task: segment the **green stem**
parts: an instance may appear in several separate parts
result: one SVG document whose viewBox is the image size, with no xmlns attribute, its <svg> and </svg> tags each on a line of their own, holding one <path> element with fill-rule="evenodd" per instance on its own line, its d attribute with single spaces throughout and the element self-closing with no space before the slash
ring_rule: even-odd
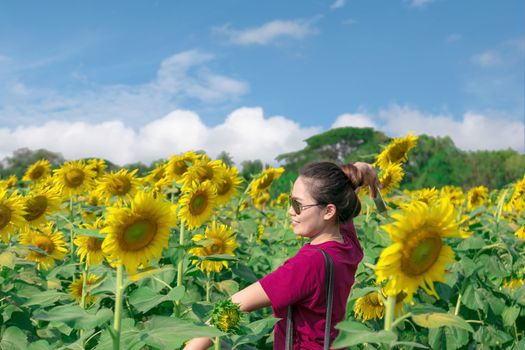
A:
<svg viewBox="0 0 525 350">
<path fill-rule="evenodd" d="M 83 275 L 82 288 L 80 306 L 83 309 L 87 308 L 86 307 L 86 291 L 88 275 L 89 271 L 89 267 L 85 261 L 82 277 Z M 84 334 L 84 329 L 80 329 L 79 332 L 80 338 L 82 338 Z M 84 348 L 85 344 L 85 340 L 81 340 L 81 347 Z"/>
<path fill-rule="evenodd" d="M 74 259 L 75 252 L 73 240 L 74 240 L 73 221 L 74 221 L 73 204 L 73 196 L 71 196 L 70 199 L 69 209 L 70 213 L 70 247 L 71 257 L 71 261 L 75 260 Z"/>
<path fill-rule="evenodd" d="M 216 350 L 220 350 L 221 346 L 220 348 L 220 339 L 218 335 L 215 339 L 214 349 Z"/>
<path fill-rule="evenodd" d="M 454 315 L 456 316 L 460 315 L 459 314 L 461 303 L 462 296 L 461 292 L 458 296 L 457 303 L 456 303 Z"/>
<path fill-rule="evenodd" d="M 113 340 L 113 350 L 120 350 L 121 323 L 122 316 L 122 312 L 123 286 L 123 266 L 119 263 L 117 266 L 117 272 L 115 298 L 115 309 L 113 329 L 115 334 Z"/>
<path fill-rule="evenodd" d="M 412 313 L 409 312 L 404 315 L 397 318 L 395 320 L 392 324 L 392 328 L 394 328 L 402 321 L 412 316 Z"/>
<path fill-rule="evenodd" d="M 384 330 L 389 331 L 393 329 L 394 312 L 395 310 L 396 296 L 388 296 L 387 299 L 385 306 Z"/>
<path fill-rule="evenodd" d="M 179 250 L 179 258 L 177 272 L 177 287 L 182 285 L 183 275 L 183 269 L 184 251 L 181 247 Z M 179 241 L 179 245 L 182 247 L 184 245 L 185 231 L 184 223 L 181 222 L 180 231 Z"/>
<path fill-rule="evenodd" d="M 206 288 L 206 302 L 210 302 L 210 297 L 211 283 L 210 274 L 208 271 L 207 275 Z"/>
</svg>

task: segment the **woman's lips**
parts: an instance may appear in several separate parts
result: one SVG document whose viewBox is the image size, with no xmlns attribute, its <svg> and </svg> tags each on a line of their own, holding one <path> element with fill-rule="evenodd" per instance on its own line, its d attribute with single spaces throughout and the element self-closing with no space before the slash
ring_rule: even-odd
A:
<svg viewBox="0 0 525 350">
<path fill-rule="evenodd" d="M 299 222 L 294 220 L 292 220 L 292 226 L 295 226 L 299 224 Z"/>
</svg>

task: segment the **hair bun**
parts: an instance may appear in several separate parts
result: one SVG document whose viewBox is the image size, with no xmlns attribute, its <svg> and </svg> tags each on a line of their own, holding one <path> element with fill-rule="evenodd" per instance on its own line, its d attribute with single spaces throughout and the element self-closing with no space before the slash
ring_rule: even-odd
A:
<svg viewBox="0 0 525 350">
<path fill-rule="evenodd" d="M 340 166 L 340 167 L 348 178 L 354 190 L 355 190 L 363 185 L 363 179 L 362 175 L 358 169 L 357 167 L 350 163 Z"/>
</svg>

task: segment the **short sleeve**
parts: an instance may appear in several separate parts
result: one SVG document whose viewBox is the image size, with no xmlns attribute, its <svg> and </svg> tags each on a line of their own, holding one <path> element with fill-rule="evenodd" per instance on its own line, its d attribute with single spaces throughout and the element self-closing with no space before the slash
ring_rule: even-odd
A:
<svg viewBox="0 0 525 350">
<path fill-rule="evenodd" d="M 305 300 L 318 290 L 320 283 L 324 277 L 321 272 L 324 271 L 324 258 L 321 251 L 315 249 L 303 249 L 298 252 L 297 255 L 289 259 L 282 265 L 273 272 L 259 280 L 259 282 L 269 298 L 274 308 L 279 308 L 298 303 Z"/>
</svg>

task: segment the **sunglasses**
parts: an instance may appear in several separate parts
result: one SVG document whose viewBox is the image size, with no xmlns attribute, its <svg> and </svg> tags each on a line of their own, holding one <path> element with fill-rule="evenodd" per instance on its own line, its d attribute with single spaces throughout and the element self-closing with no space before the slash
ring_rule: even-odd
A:
<svg viewBox="0 0 525 350">
<path fill-rule="evenodd" d="M 293 209 L 297 215 L 300 215 L 302 211 L 308 208 L 316 206 L 320 206 L 324 204 L 315 204 L 303 205 L 300 203 L 295 199 L 290 196 L 289 197 L 289 204 Z"/>
</svg>

